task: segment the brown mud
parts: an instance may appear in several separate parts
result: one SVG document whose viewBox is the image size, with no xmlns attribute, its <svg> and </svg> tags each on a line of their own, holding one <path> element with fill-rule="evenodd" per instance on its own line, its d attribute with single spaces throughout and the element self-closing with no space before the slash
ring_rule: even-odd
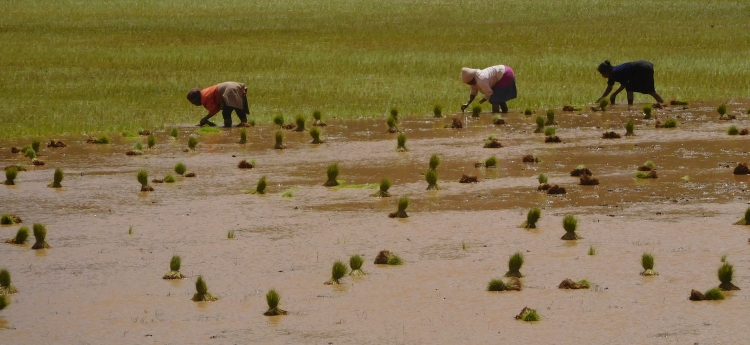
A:
<svg viewBox="0 0 750 345">
<path fill-rule="evenodd" d="M 654 170 L 651 167 L 644 165 L 637 167 L 638 172 L 639 171 L 648 172 Z"/>
<path fill-rule="evenodd" d="M 583 174 L 580 177 L 579 182 L 580 180 L 580 185 L 590 186 L 591 185 L 599 185 L 599 180 L 595 178 L 591 177 L 591 175 Z"/>
<path fill-rule="evenodd" d="M 584 175 L 588 175 L 591 176 L 593 175 L 591 171 L 587 168 L 583 168 L 581 169 L 575 169 L 570 172 L 570 176 L 577 177 Z"/>
<path fill-rule="evenodd" d="M 750 130 L 747 129 L 749 128 L 746 128 L 742 129 L 739 133 L 739 135 L 743 136 L 746 135 L 750 134 Z"/>
<path fill-rule="evenodd" d="M 552 187 L 549 184 L 545 183 L 544 184 L 540 184 L 537 189 L 537 191 L 547 191 Z"/>
<path fill-rule="evenodd" d="M 478 183 L 478 179 L 477 176 L 472 176 L 463 174 L 460 180 L 459 179 L 459 183 Z"/>
<path fill-rule="evenodd" d="M 164 183 L 164 179 L 152 179 L 152 181 L 150 182 L 155 183 Z"/>
<path fill-rule="evenodd" d="M 238 163 L 237 167 L 241 169 L 253 169 L 254 167 L 254 165 L 250 162 L 246 160 L 243 160 Z"/>
<path fill-rule="evenodd" d="M 559 289 L 588 289 L 589 287 L 584 284 L 580 284 L 570 279 L 564 279 L 558 286 Z"/>
<path fill-rule="evenodd" d="M 143 152 L 138 150 L 128 150 L 125 154 L 128 156 L 138 156 L 143 155 Z"/>
<path fill-rule="evenodd" d="M 602 134 L 602 139 L 620 139 L 621 137 L 621 135 L 613 131 L 607 131 Z"/>
<path fill-rule="evenodd" d="M 451 124 L 443 126 L 446 128 L 460 129 L 463 128 L 463 123 L 459 118 L 453 117 L 452 120 Z"/>
<path fill-rule="evenodd" d="M 562 140 L 557 136 L 548 136 L 547 138 L 546 136 L 544 142 L 547 143 L 562 143 Z"/>
<path fill-rule="evenodd" d="M 326 145 L 310 145 L 307 133 L 285 132 L 290 148 L 282 152 L 271 149 L 275 129 L 261 125 L 248 130 L 248 145 L 237 145 L 238 129 L 202 137 L 200 152 L 181 153 L 185 141 L 169 140 L 168 131 L 156 129 L 157 147 L 141 160 L 124 157 L 133 140 L 114 136 L 110 145 L 85 145 L 86 136 L 55 136 L 69 147 L 46 152 L 46 161 L 65 170 L 65 192 L 47 188 L 52 172 L 47 167 L 32 167 L 26 158 L 11 154 L 8 146 L 23 146 L 29 139 L 0 139 L 0 166 L 25 163 L 30 171 L 19 173 L 16 186 L 0 186 L 3 213 L 19 214 L 26 222 L 47 224 L 50 250 L 31 251 L 29 245 L 4 245 L 0 250 L 0 263 L 12 272 L 14 285 L 22 290 L 0 314 L 2 344 L 58 343 L 63 344 L 191 344 L 195 343 L 240 344 L 392 344 L 538 343 L 551 344 L 735 344 L 750 310 L 748 227 L 731 225 L 750 205 L 750 175 L 732 175 L 737 163 L 750 161 L 749 137 L 727 136 L 727 123 L 717 120 L 716 104 L 691 102 L 691 109 L 671 108 L 653 110 L 658 118 L 679 117 L 680 127 L 669 131 L 654 130 L 652 120 L 642 120 L 641 105 L 613 105 L 605 113 L 560 113 L 557 133 L 567 139 L 565 145 L 544 145 L 532 118 L 516 113 L 504 115 L 509 125 L 497 128 L 486 113 L 460 130 L 442 129 L 449 121 L 425 117 L 402 117 L 400 125 L 409 137 L 410 154 L 396 154 L 381 119 L 329 120 Z M 346 184 L 378 183 L 383 177 L 391 178 L 394 197 L 409 196 L 409 219 L 384 218 L 396 207 L 394 199 L 369 197 L 375 190 L 322 187 L 320 173 L 333 163 L 339 163 Z M 714 264 L 725 253 L 736 264 L 735 284 L 744 289 L 728 293 L 725 301 L 695 304 L 685 298 L 691 288 L 718 286 Z M 200 181 L 158 187 L 155 192 L 137 193 L 134 176 L 142 168 L 159 177 L 169 174 L 180 160 L 201 176 Z M 487 282 L 508 270 L 503 258 L 516 251 L 524 251 L 524 291 L 488 295 Z M 183 257 L 182 273 L 190 277 L 204 276 L 220 300 L 212 303 L 188 301 L 195 291 L 192 280 L 161 280 L 165 264 L 175 253 Z M 320 283 L 330 277 L 330 263 L 361 253 L 368 275 L 334 289 Z M 507 146 L 498 152 L 498 168 L 471 171 L 472 163 L 488 158 L 487 150 L 476 144 L 493 133 Z M 441 192 L 426 192 L 422 173 L 432 153 L 441 155 Z M 607 141 L 601 139 L 602 128 L 620 128 L 629 118 L 635 120 L 639 136 Z M 265 293 L 273 287 L 283 296 L 280 307 L 291 311 L 287 317 L 265 317 Z M 563 215 L 576 214 L 584 241 L 560 241 Z M 658 254 L 661 279 L 639 277 L 641 252 Z M 569 172 L 576 164 L 585 164 L 602 182 L 598 188 L 582 186 Z M 591 280 L 591 289 L 575 292 L 557 289 L 562 273 Z M 397 252 L 408 264 L 396 267 L 372 265 L 379 248 Z M 526 305 L 539 308 L 544 321 L 533 324 L 519 324 L 511 318 Z M 658 163 L 658 180 L 634 180 L 634 169 L 648 159 Z M 540 172 L 568 191 L 566 195 L 549 195 L 535 191 Z M 535 230 L 517 228 L 533 206 L 544 210 Z M 271 181 L 264 196 L 242 193 L 264 175 Z M 735 125 L 750 127 L 746 103 L 729 103 L 731 111 L 743 110 Z M 233 154 L 258 160 L 256 169 L 241 171 Z M 468 170 L 482 181 L 476 185 L 457 183 Z M 13 236 L 21 224 L 0 227 L 5 239 Z M 521 162 L 526 153 L 544 160 L 536 165 Z M 178 129 L 183 139 L 198 129 L 187 125 Z M 294 189 L 294 198 L 281 198 L 282 192 Z M 598 255 L 585 255 L 590 245 L 597 247 Z M 226 241 L 229 230 L 237 231 L 235 241 Z"/>
<path fill-rule="evenodd" d="M 557 185 L 551 185 L 547 190 L 547 194 L 555 195 L 558 194 L 567 194 L 567 192 L 565 188 Z"/>
<path fill-rule="evenodd" d="M 148 136 L 152 134 L 150 130 L 145 129 L 138 132 L 138 134 L 142 136 Z"/>
<path fill-rule="evenodd" d="M 5 165 L 4 170 L 8 170 L 12 168 L 14 168 L 19 172 L 23 171 L 27 171 L 27 169 L 23 166 L 17 164 L 13 164 L 13 165 L 6 166 Z"/>
<path fill-rule="evenodd" d="M 735 175 L 746 175 L 750 174 L 750 169 L 746 163 L 740 163 L 734 168 L 733 173 Z"/>
<path fill-rule="evenodd" d="M 491 139 L 486 139 L 483 147 L 486 148 L 501 148 L 503 147 L 499 139 L 495 138 Z"/>
<path fill-rule="evenodd" d="M 11 153 L 13 154 L 17 154 L 21 152 L 19 148 L 14 146 L 12 147 L 11 148 Z"/>
<path fill-rule="evenodd" d="M 522 157 L 522 162 L 527 163 L 539 163 L 540 161 L 540 159 L 531 155 L 526 155 Z"/>
<path fill-rule="evenodd" d="M 657 172 L 654 170 L 649 170 L 647 174 L 645 174 L 645 176 L 639 178 L 644 179 L 654 179 L 658 178 Z"/>
<path fill-rule="evenodd" d="M 184 173 L 184 177 L 189 178 L 193 178 L 197 176 L 195 172 L 189 172 L 185 174 Z"/>
<path fill-rule="evenodd" d="M 64 143 L 65 142 L 59 141 L 51 140 L 47 145 L 48 148 L 64 148 L 68 146 Z"/>
</svg>

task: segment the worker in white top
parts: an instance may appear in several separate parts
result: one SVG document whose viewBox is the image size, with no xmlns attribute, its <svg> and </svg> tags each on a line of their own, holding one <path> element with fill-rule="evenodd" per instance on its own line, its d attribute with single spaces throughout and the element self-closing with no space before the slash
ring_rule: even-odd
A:
<svg viewBox="0 0 750 345">
<path fill-rule="evenodd" d="M 474 100 L 479 91 L 485 96 L 480 100 L 480 105 L 488 100 L 492 105 L 492 113 L 498 113 L 502 110 L 503 113 L 508 113 L 508 108 L 506 102 L 517 97 L 517 92 L 514 72 L 509 66 L 501 65 L 496 65 L 480 70 L 466 67 L 462 68 L 461 75 L 462 82 L 471 86 L 471 91 L 469 101 L 460 107 L 463 112 Z"/>
</svg>

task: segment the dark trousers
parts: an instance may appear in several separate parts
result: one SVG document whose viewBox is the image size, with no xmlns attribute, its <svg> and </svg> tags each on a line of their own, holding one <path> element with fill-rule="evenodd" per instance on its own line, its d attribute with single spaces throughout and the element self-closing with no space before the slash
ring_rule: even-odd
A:
<svg viewBox="0 0 750 345">
<path fill-rule="evenodd" d="M 228 106 L 224 106 L 222 110 L 222 114 L 224 121 L 224 127 L 231 127 L 232 123 L 232 112 L 234 111 L 237 115 L 241 123 L 247 122 L 247 114 L 249 114 L 249 109 L 246 96 L 243 94 L 243 105 L 244 109 L 240 109 Z"/>
<path fill-rule="evenodd" d="M 503 114 L 508 112 L 507 102 L 501 102 L 499 103 L 492 103 L 492 112 L 495 113 L 499 113 L 501 109 Z"/>
</svg>

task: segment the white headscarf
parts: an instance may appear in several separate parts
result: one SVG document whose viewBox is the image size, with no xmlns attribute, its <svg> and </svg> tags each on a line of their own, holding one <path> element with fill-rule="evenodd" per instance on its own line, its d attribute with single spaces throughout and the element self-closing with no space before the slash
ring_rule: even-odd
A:
<svg viewBox="0 0 750 345">
<path fill-rule="evenodd" d="M 466 67 L 463 67 L 461 71 L 461 78 L 462 82 L 466 84 L 476 77 L 477 72 L 479 72 L 479 70 Z"/>
</svg>

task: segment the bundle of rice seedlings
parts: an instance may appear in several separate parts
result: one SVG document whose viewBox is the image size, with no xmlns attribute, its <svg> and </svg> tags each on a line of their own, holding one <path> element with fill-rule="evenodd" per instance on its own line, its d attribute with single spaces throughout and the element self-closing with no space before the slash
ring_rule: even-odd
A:
<svg viewBox="0 0 750 345">
<path fill-rule="evenodd" d="M 486 168 L 497 168 L 498 158 L 494 155 L 492 156 L 486 160 L 484 164 Z"/>
<path fill-rule="evenodd" d="M 143 150 L 143 146 L 141 142 L 136 142 L 133 147 L 133 149 L 137 151 L 141 151 Z"/>
<path fill-rule="evenodd" d="M 483 147 L 486 148 L 500 148 L 503 146 L 502 145 L 498 138 L 493 134 L 487 137 L 484 141 L 484 143 Z"/>
<path fill-rule="evenodd" d="M 380 197 L 389 197 L 391 196 L 389 192 L 388 191 L 391 186 L 391 182 L 389 178 L 383 178 L 380 183 L 379 187 L 379 191 L 374 194 L 373 196 Z"/>
<path fill-rule="evenodd" d="M 590 284 L 586 279 L 576 282 L 570 279 L 564 279 L 558 286 L 559 289 L 588 289 L 590 288 Z"/>
<path fill-rule="evenodd" d="M 178 132 L 177 128 L 172 128 L 170 132 L 170 137 L 174 139 L 177 139 L 178 135 Z"/>
<path fill-rule="evenodd" d="M 33 160 L 37 158 L 37 154 L 36 153 L 33 149 L 29 148 L 26 152 L 26 156 L 30 159 Z"/>
<path fill-rule="evenodd" d="M 341 280 L 348 272 L 348 268 L 343 262 L 339 261 L 335 261 L 332 268 L 332 276 L 329 280 L 325 282 L 325 285 L 339 285 Z"/>
<path fill-rule="evenodd" d="M 506 122 L 499 113 L 492 116 L 492 123 L 496 125 L 505 125 L 506 123 Z"/>
<path fill-rule="evenodd" d="M 268 306 L 268 310 L 263 314 L 266 316 L 270 316 L 287 315 L 288 312 L 278 307 L 280 301 L 280 297 L 278 293 L 274 289 L 270 289 L 266 295 L 266 299 Z"/>
<path fill-rule="evenodd" d="M 725 103 L 720 105 L 719 105 L 716 110 L 722 117 L 727 114 L 727 107 Z"/>
<path fill-rule="evenodd" d="M 0 294 L 0 310 L 2 310 L 6 308 L 10 303 L 10 299 L 8 296 Z"/>
<path fill-rule="evenodd" d="M 487 285 L 487 291 L 497 292 L 508 291 L 522 291 L 522 285 L 520 281 L 516 278 L 510 278 L 506 283 L 501 279 L 492 279 Z"/>
<path fill-rule="evenodd" d="M 541 210 L 538 208 L 533 208 L 528 211 L 527 216 L 527 220 L 522 223 L 520 227 L 528 229 L 531 228 L 536 228 L 536 224 L 539 220 L 541 217 Z"/>
<path fill-rule="evenodd" d="M 109 144 L 111 141 L 109 137 L 105 135 L 104 135 L 97 138 L 92 138 L 87 140 L 87 143 L 100 144 Z"/>
<path fill-rule="evenodd" d="M 302 132 L 306 130 L 305 125 L 305 117 L 302 115 L 297 115 L 297 117 L 295 119 L 296 126 L 295 131 L 300 132 Z"/>
<path fill-rule="evenodd" d="M 47 232 L 46 227 L 42 224 L 36 223 L 32 225 L 33 233 L 35 238 L 35 242 L 31 249 L 38 249 L 51 248 L 45 240 Z"/>
<path fill-rule="evenodd" d="M 327 126 L 326 124 L 322 122 L 322 115 L 320 111 L 316 110 L 313 113 L 313 120 L 314 118 L 313 126 Z"/>
<path fill-rule="evenodd" d="M 164 177 L 165 178 L 161 180 L 155 179 L 151 181 L 154 183 L 172 183 L 176 182 L 176 180 L 174 176 L 170 174 L 169 174 Z"/>
<path fill-rule="evenodd" d="M 745 212 L 744 218 L 732 224 L 737 225 L 750 225 L 750 207 L 748 207 Z"/>
<path fill-rule="evenodd" d="M 394 218 L 408 218 L 408 214 L 406 213 L 406 209 L 409 205 L 409 201 L 408 197 L 404 196 L 403 197 L 399 199 L 397 212 L 396 212 L 389 214 L 389 217 Z"/>
<path fill-rule="evenodd" d="M 152 134 L 150 134 L 147 139 L 147 145 L 149 149 L 152 149 L 156 144 L 156 139 L 154 135 Z"/>
<path fill-rule="evenodd" d="M 543 173 L 540 173 L 538 177 L 538 182 L 541 184 L 546 184 L 548 181 L 548 175 Z"/>
<path fill-rule="evenodd" d="M 273 121 L 273 123 L 281 128 L 284 126 L 284 119 L 283 115 L 279 115 L 281 114 L 274 116 Z"/>
<path fill-rule="evenodd" d="M 400 265 L 404 263 L 403 262 L 400 257 L 395 254 L 391 252 L 386 250 L 379 251 L 379 253 L 374 262 L 374 264 Z"/>
<path fill-rule="evenodd" d="M 478 105 L 472 108 L 472 117 L 479 117 L 482 111 L 482 107 Z"/>
<path fill-rule="evenodd" d="M 429 169 L 424 173 L 425 178 L 428 183 L 428 187 L 425 189 L 430 190 L 438 190 L 440 189 L 438 185 L 437 184 L 437 180 L 438 178 L 436 170 L 430 169 Z"/>
<path fill-rule="evenodd" d="M 29 235 L 29 230 L 26 226 L 19 228 L 15 237 L 5 241 L 7 242 L 5 243 L 16 244 L 24 244 L 26 241 Z"/>
<path fill-rule="evenodd" d="M 240 138 L 238 143 L 241 144 L 246 144 L 247 142 L 247 133 L 246 129 L 242 128 L 240 132 Z"/>
<path fill-rule="evenodd" d="M 544 132 L 545 122 L 545 118 L 540 115 L 537 115 L 535 118 L 535 122 L 537 126 L 537 127 L 534 132 L 535 133 L 542 133 Z"/>
<path fill-rule="evenodd" d="M 316 127 L 312 127 L 309 132 L 310 135 L 313 139 L 311 143 L 314 144 L 320 144 L 324 142 L 320 139 L 320 135 L 321 133 L 320 129 Z"/>
<path fill-rule="evenodd" d="M 16 223 L 15 219 L 12 215 L 6 214 L 2 214 L 4 215 L 0 216 L 0 224 L 3 225 L 11 225 L 15 223 Z"/>
<path fill-rule="evenodd" d="M 399 112 L 397 108 L 393 107 L 390 110 L 390 116 L 397 120 L 398 120 L 398 118 Z"/>
<path fill-rule="evenodd" d="M 247 161 L 245 158 L 238 163 L 237 167 L 241 169 L 250 169 L 254 168 L 254 165 L 252 161 Z"/>
<path fill-rule="evenodd" d="M 6 269 L 0 269 L 0 295 L 6 295 L 13 294 L 19 291 L 11 284 L 11 277 L 9 271 Z"/>
<path fill-rule="evenodd" d="M 625 136 L 632 136 L 636 135 L 634 133 L 635 124 L 633 120 L 631 119 L 630 119 L 625 123 L 626 132 Z"/>
<path fill-rule="evenodd" d="M 219 299 L 211 295 L 208 291 L 207 285 L 200 274 L 197 279 L 195 284 L 196 288 L 196 292 L 192 298 L 193 301 L 215 301 Z"/>
<path fill-rule="evenodd" d="M 395 117 L 391 116 L 389 116 L 388 118 L 387 116 L 386 122 L 388 126 L 388 133 L 395 133 L 400 132 L 397 126 L 397 120 Z"/>
<path fill-rule="evenodd" d="M 593 256 L 594 254 L 595 256 L 597 252 L 595 247 L 591 246 L 590 247 L 588 251 L 588 255 Z"/>
<path fill-rule="evenodd" d="M 350 264 L 351 271 L 348 275 L 355 276 L 362 276 L 366 275 L 366 273 L 362 271 L 361 266 L 362 267 L 364 260 L 360 255 L 352 255 L 349 262 Z"/>
<path fill-rule="evenodd" d="M 524 307 L 521 312 L 517 315 L 516 314 L 515 319 L 524 321 L 528 322 L 535 321 L 539 321 L 540 319 L 539 315 L 537 314 L 536 310 L 526 307 Z"/>
<path fill-rule="evenodd" d="M 338 186 L 339 184 L 336 179 L 339 174 L 339 167 L 337 163 L 334 163 L 327 168 L 327 181 L 323 185 L 329 187 Z"/>
<path fill-rule="evenodd" d="M 235 237 L 235 231 L 233 230 L 229 230 L 227 234 L 227 239 L 234 239 Z"/>
<path fill-rule="evenodd" d="M 546 112 L 547 119 L 545 123 L 546 126 L 552 126 L 557 125 L 556 121 L 555 120 L 555 113 L 553 109 L 548 109 L 547 114 Z"/>
<path fill-rule="evenodd" d="M 433 154 L 430 159 L 429 162 L 429 169 L 436 170 L 440 163 L 441 162 L 439 157 L 437 154 Z"/>
<path fill-rule="evenodd" d="M 186 170 L 186 165 L 181 162 L 179 162 L 175 165 L 174 169 L 175 173 L 176 173 L 181 176 L 185 174 Z"/>
<path fill-rule="evenodd" d="M 190 136 L 188 139 L 188 146 L 190 150 L 195 150 L 196 147 L 198 143 L 198 139 L 196 137 Z"/>
<path fill-rule="evenodd" d="M 739 290 L 741 289 L 732 283 L 733 275 L 733 265 L 725 261 L 720 267 L 717 272 L 718 278 L 722 284 L 718 285 L 720 290 L 725 291 Z"/>
<path fill-rule="evenodd" d="M 580 177 L 582 175 L 593 175 L 591 171 L 582 164 L 581 164 L 579 165 L 578 165 L 571 171 L 570 176 Z"/>
<path fill-rule="evenodd" d="M 64 175 L 63 171 L 59 168 L 57 168 L 54 173 L 53 178 L 53 182 L 47 187 L 54 188 L 60 188 L 62 187 L 61 183 L 62 179 L 63 181 Z"/>
<path fill-rule="evenodd" d="M 549 126 L 544 129 L 544 135 L 548 137 L 554 137 L 556 134 L 556 128 L 554 127 Z"/>
<path fill-rule="evenodd" d="M 609 104 L 609 100 L 606 98 L 602 98 L 599 102 L 599 107 L 601 111 L 606 111 L 607 107 Z"/>
<path fill-rule="evenodd" d="M 678 122 L 677 120 L 673 118 L 668 118 L 663 124 L 659 121 L 656 121 L 655 127 L 658 128 L 676 128 L 678 124 Z"/>
<path fill-rule="evenodd" d="M 442 116 L 442 106 L 440 105 L 435 105 L 433 108 L 433 114 L 435 118 L 441 118 Z"/>
<path fill-rule="evenodd" d="M 283 143 L 284 135 L 282 131 L 277 131 L 275 134 L 275 142 L 274 149 L 285 149 L 286 147 Z"/>
<path fill-rule="evenodd" d="M 647 161 L 641 166 L 636 170 L 641 171 L 645 171 L 645 172 L 654 170 L 655 169 L 655 165 L 653 161 L 649 160 L 650 161 Z"/>
<path fill-rule="evenodd" d="M 652 170 L 647 172 L 642 171 L 638 171 L 635 176 L 636 179 L 641 179 L 658 178 L 656 171 Z"/>
<path fill-rule="evenodd" d="M 517 252 L 510 256 L 508 263 L 509 270 L 505 275 L 505 277 L 523 278 L 523 276 L 519 269 L 523 266 L 524 258 L 522 252 Z"/>
<path fill-rule="evenodd" d="M 651 119 L 652 117 L 652 106 L 650 105 L 644 105 L 642 109 L 644 114 L 644 119 Z"/>
<path fill-rule="evenodd" d="M 401 133 L 400 133 L 397 138 L 397 146 L 396 151 L 401 152 L 406 152 L 410 150 L 405 146 L 406 141 L 406 137 L 405 134 Z"/>
<path fill-rule="evenodd" d="M 724 300 L 725 298 L 724 293 L 718 288 L 712 288 L 707 291 L 704 293 L 705 300 Z"/>
<path fill-rule="evenodd" d="M 654 258 L 652 254 L 650 253 L 645 253 L 642 255 L 641 262 L 642 266 L 644 270 L 640 274 L 644 276 L 650 276 L 659 275 L 659 273 L 655 271 L 654 270 Z"/>
<path fill-rule="evenodd" d="M 574 240 L 583 239 L 576 233 L 577 225 L 577 219 L 572 215 L 566 215 L 563 220 L 563 227 L 566 233 L 561 239 L 566 240 Z"/>
<path fill-rule="evenodd" d="M 265 189 L 267 185 L 267 183 L 266 176 L 262 176 L 259 180 L 256 186 L 256 190 L 252 193 L 255 194 L 265 194 Z"/>
<path fill-rule="evenodd" d="M 138 182 L 142 185 L 141 190 L 142 192 L 153 191 L 152 187 L 148 185 L 148 175 L 147 171 L 143 170 L 140 170 L 137 175 L 137 178 Z"/>
<path fill-rule="evenodd" d="M 529 116 L 533 114 L 533 110 L 530 108 L 526 108 L 524 111 L 524 115 Z"/>
<path fill-rule="evenodd" d="M 177 255 L 175 255 L 171 258 L 170 263 L 170 271 L 162 277 L 164 278 L 162 279 L 182 279 L 186 278 L 184 275 L 179 272 L 180 271 L 181 263 L 181 257 Z"/>
</svg>

